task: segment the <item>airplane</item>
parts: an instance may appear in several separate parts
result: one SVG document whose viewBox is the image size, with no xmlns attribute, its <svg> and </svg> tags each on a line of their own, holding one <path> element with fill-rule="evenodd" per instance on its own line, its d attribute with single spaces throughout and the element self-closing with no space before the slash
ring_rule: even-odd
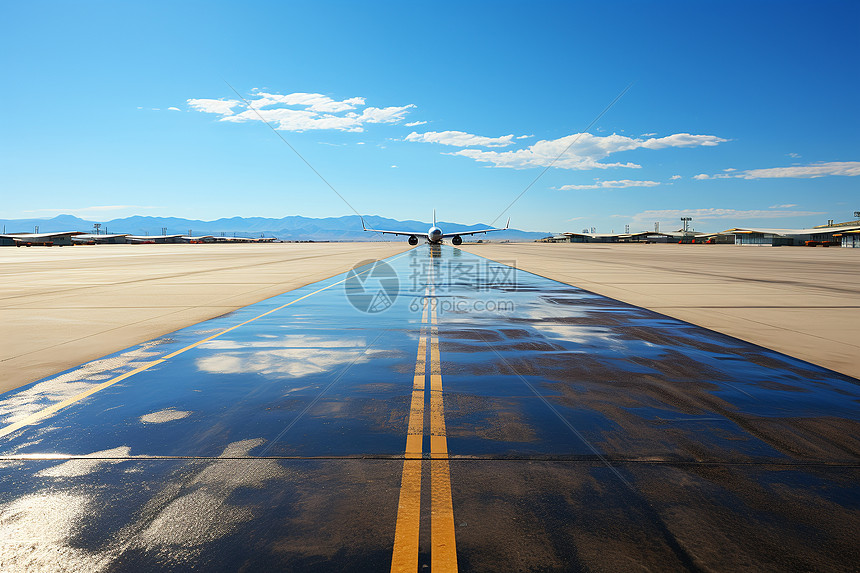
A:
<svg viewBox="0 0 860 573">
<path fill-rule="evenodd" d="M 424 236 L 429 244 L 441 244 L 443 238 L 450 237 L 453 245 L 458 245 L 462 244 L 462 236 L 506 230 L 509 228 L 510 218 L 508 218 L 505 228 L 493 228 L 453 233 L 445 233 L 437 226 L 436 219 L 436 214 L 434 209 L 433 216 L 433 226 L 425 233 L 410 231 L 392 231 L 367 228 L 364 221 L 363 216 L 361 219 L 363 230 L 384 234 L 388 234 L 408 236 L 408 243 L 413 246 L 418 244 L 418 236 Z"/>
</svg>

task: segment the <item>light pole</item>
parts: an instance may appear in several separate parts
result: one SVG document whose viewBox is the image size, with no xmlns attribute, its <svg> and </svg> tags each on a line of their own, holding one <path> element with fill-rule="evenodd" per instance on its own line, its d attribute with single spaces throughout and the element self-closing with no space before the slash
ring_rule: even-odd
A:
<svg viewBox="0 0 860 573">
<path fill-rule="evenodd" d="M 686 234 L 688 232 L 689 226 L 689 222 L 692 221 L 692 217 L 681 217 L 681 220 L 683 224 L 683 232 Z"/>
</svg>

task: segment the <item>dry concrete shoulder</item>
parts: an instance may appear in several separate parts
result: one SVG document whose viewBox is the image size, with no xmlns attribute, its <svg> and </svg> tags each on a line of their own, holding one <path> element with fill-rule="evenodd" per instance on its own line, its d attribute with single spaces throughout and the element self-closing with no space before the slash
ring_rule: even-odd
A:
<svg viewBox="0 0 860 573">
<path fill-rule="evenodd" d="M 791 247 L 743 247 L 731 245 L 625 244 L 511 244 L 468 244 L 464 250 L 543 276 L 686 321 L 766 347 L 860 379 L 860 252 L 854 249 Z"/>
<path fill-rule="evenodd" d="M 0 328 L 3 334 L 0 349 L 0 392 L 7 391 L 82 363 L 285 292 L 342 273 L 363 260 L 388 257 L 408 249 L 408 245 L 401 243 L 335 243 L 204 245 L 108 245 L 20 249 L 0 248 Z"/>
</svg>

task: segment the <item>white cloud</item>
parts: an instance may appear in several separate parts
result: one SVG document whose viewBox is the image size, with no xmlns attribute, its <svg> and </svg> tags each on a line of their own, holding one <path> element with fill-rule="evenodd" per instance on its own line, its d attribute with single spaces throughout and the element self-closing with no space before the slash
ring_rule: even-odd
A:
<svg viewBox="0 0 860 573">
<path fill-rule="evenodd" d="M 825 212 L 774 210 L 744 210 L 709 208 L 674 210 L 650 210 L 638 213 L 633 216 L 633 220 L 645 221 L 674 220 L 686 216 L 693 217 L 693 220 L 736 219 L 775 218 L 781 218 L 807 216 L 821 215 Z"/>
<path fill-rule="evenodd" d="M 396 165 L 391 165 L 390 168 L 398 168 L 398 166 Z"/>
<path fill-rule="evenodd" d="M 559 188 L 561 190 L 574 190 L 597 189 L 613 189 L 633 187 L 653 187 L 659 185 L 659 182 L 651 181 L 619 180 L 613 181 L 600 181 L 594 184 L 578 185 L 565 185 Z"/>
<path fill-rule="evenodd" d="M 173 111 L 182 111 L 179 108 L 175 107 L 169 107 L 166 109 Z"/>
<path fill-rule="evenodd" d="M 434 132 L 432 131 L 421 134 L 413 132 L 406 136 L 405 141 L 416 142 L 435 143 L 459 147 L 470 147 L 474 146 L 493 147 L 504 147 L 513 144 L 514 135 L 511 134 L 495 138 L 475 135 L 459 131 L 452 131 Z"/>
<path fill-rule="evenodd" d="M 365 142 L 357 142 L 356 145 L 365 145 Z"/>
<path fill-rule="evenodd" d="M 800 158 L 801 156 L 801 155 L 797 153 L 791 152 L 786 155 L 793 158 Z"/>
<path fill-rule="evenodd" d="M 641 134 L 641 137 L 652 137 L 658 134 L 655 132 L 653 133 L 649 133 Z"/>
<path fill-rule="evenodd" d="M 413 122 L 405 123 L 404 126 L 409 127 L 413 127 L 426 124 L 429 123 L 426 121 L 415 121 Z"/>
<path fill-rule="evenodd" d="M 187 103 L 195 110 L 207 113 L 212 113 L 222 115 L 231 115 L 234 113 L 232 108 L 240 105 L 240 101 L 236 100 L 204 99 L 188 99 Z"/>
<path fill-rule="evenodd" d="M 784 209 L 796 207 L 799 206 L 796 204 L 784 204 L 780 205 L 774 205 L 768 208 L 773 209 Z"/>
<path fill-rule="evenodd" d="M 808 165 L 785 167 L 756 169 L 741 171 L 725 173 L 712 175 L 702 174 L 696 175 L 694 179 L 702 180 L 709 179 L 736 178 L 751 180 L 752 179 L 779 178 L 815 178 L 834 175 L 843 176 L 860 176 L 860 162 L 855 161 L 851 162 L 821 162 Z"/>
<path fill-rule="evenodd" d="M 297 131 L 331 129 L 341 131 L 362 132 L 365 124 L 394 123 L 401 121 L 415 105 L 395 106 L 382 108 L 374 107 L 366 107 L 359 111 L 366 101 L 364 97 L 354 97 L 341 100 L 336 100 L 321 94 L 309 93 L 275 94 L 264 92 L 255 92 L 247 99 L 251 109 L 242 102 L 235 100 L 193 99 L 187 100 L 190 106 L 197 111 L 221 115 L 219 121 L 239 122 L 264 120 L 277 129 L 287 131 Z M 245 109 L 237 114 L 234 108 L 241 107 Z"/>
<path fill-rule="evenodd" d="M 409 109 L 416 107 L 413 103 L 405 106 L 381 108 L 371 107 L 366 108 L 358 119 L 362 123 L 394 123 L 401 120 L 407 114 Z"/>
<path fill-rule="evenodd" d="M 778 168 L 755 169 L 739 173 L 737 176 L 744 179 L 777 178 L 814 178 L 832 175 L 849 176 L 856 176 L 860 175 L 860 162 L 830 162 L 826 163 L 817 163 L 804 166 L 798 166 Z"/>
<path fill-rule="evenodd" d="M 641 147 L 649 149 L 659 149 L 669 147 L 686 147 L 709 146 L 715 146 L 729 140 L 709 135 L 694 135 L 686 133 L 680 133 L 660 138 L 652 138 L 644 141 L 640 140 L 630 140 L 641 144 L 634 147 Z"/>
<path fill-rule="evenodd" d="M 579 170 L 615 167 L 640 168 L 636 163 L 602 163 L 601 160 L 614 153 L 642 148 L 655 150 L 670 147 L 683 147 L 714 146 L 729 140 L 709 135 L 694 135 L 682 133 L 654 139 L 637 139 L 615 134 L 607 136 L 597 136 L 587 133 L 568 135 L 555 140 L 541 140 L 524 149 L 501 152 L 466 149 L 449 154 L 464 156 L 480 162 L 490 163 L 494 166 L 519 169 L 552 165 L 559 168 Z"/>
<path fill-rule="evenodd" d="M 722 170 L 725 172 L 733 172 L 737 170 L 734 168 L 727 168 Z"/>
<path fill-rule="evenodd" d="M 340 102 L 321 94 L 299 92 L 285 95 L 260 92 L 253 95 L 256 99 L 250 100 L 251 106 L 257 109 L 279 105 L 294 106 L 300 106 L 314 112 L 325 113 L 334 113 L 352 110 L 357 106 L 365 104 L 365 98 L 359 97 L 349 98 Z"/>
<path fill-rule="evenodd" d="M 669 179 L 673 180 L 677 180 L 682 178 L 682 176 L 678 175 L 674 175 Z"/>
<path fill-rule="evenodd" d="M 514 138 L 518 140 L 525 139 L 526 139 L 534 137 L 533 133 L 529 135 L 516 136 L 518 137 Z"/>
</svg>

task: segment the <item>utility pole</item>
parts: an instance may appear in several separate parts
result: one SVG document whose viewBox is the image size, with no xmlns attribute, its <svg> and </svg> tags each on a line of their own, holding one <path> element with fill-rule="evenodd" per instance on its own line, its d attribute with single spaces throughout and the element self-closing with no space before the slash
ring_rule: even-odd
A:
<svg viewBox="0 0 860 573">
<path fill-rule="evenodd" d="M 35 227 L 34 233 L 37 234 L 39 233 L 39 227 L 37 224 Z"/>
<path fill-rule="evenodd" d="M 99 235 L 99 232 L 101 225 L 100 223 L 94 223 L 93 225 L 95 232 L 96 235 Z"/>
<path fill-rule="evenodd" d="M 627 224 L 625 226 L 625 234 L 629 234 L 630 230 L 630 226 L 631 225 Z"/>
<path fill-rule="evenodd" d="M 188 231 L 188 236 L 192 236 L 192 231 L 190 228 Z"/>
<path fill-rule="evenodd" d="M 660 232 L 659 227 L 659 222 L 655 222 L 654 225 L 654 231 L 655 233 L 659 233 Z"/>
<path fill-rule="evenodd" d="M 683 231 L 686 235 L 689 229 L 689 224 L 691 220 L 692 222 L 692 217 L 681 217 L 681 220 L 683 224 Z"/>
<path fill-rule="evenodd" d="M 162 227 L 162 235 L 165 236 L 166 236 L 167 232 L 167 228 L 166 227 Z"/>
</svg>

